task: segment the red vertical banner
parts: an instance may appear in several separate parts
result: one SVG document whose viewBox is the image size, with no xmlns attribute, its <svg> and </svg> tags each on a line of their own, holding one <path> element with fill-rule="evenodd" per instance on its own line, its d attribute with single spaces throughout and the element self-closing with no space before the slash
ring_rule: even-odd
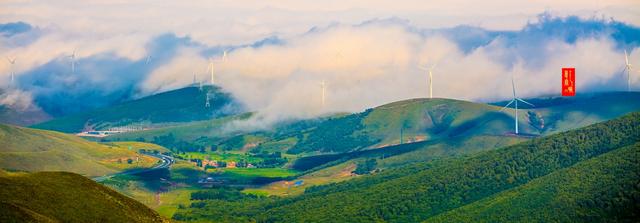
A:
<svg viewBox="0 0 640 223">
<path fill-rule="evenodd" d="M 562 96 L 575 96 L 576 92 L 575 83 L 575 68 L 562 68 Z"/>
</svg>

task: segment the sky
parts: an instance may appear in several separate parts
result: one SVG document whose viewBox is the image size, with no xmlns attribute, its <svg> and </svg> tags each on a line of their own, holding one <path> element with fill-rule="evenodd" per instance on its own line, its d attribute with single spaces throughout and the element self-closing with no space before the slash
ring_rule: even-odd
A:
<svg viewBox="0 0 640 223">
<path fill-rule="evenodd" d="M 3 0 L 0 4 L 0 56 L 17 60 L 13 66 L 4 59 L 0 65 L 0 104 L 20 109 L 41 109 L 55 116 L 71 114 L 189 85 L 193 80 L 209 82 L 208 60 L 213 57 L 216 83 L 230 93 L 267 123 L 288 118 L 308 118 L 333 112 L 353 112 L 399 100 L 428 96 L 427 74 L 417 66 L 434 66 L 434 96 L 476 101 L 506 100 L 511 94 L 510 78 L 514 77 L 519 96 L 530 97 L 559 94 L 559 74 L 562 67 L 576 67 L 578 92 L 625 90 L 624 49 L 629 52 L 632 65 L 640 63 L 640 2 L 620 0 L 606 1 L 474 1 L 452 0 L 446 2 L 409 0 L 383 1 L 302 1 L 296 0 L 258 1 L 23 1 Z M 636 69 L 631 76 L 632 89 L 640 90 L 640 74 Z M 325 106 L 321 102 L 321 81 L 327 84 Z M 75 71 L 71 71 L 71 54 L 76 51 Z M 229 52 L 226 62 L 219 61 L 225 49 Z M 11 82 L 11 73 L 17 78 Z"/>
</svg>

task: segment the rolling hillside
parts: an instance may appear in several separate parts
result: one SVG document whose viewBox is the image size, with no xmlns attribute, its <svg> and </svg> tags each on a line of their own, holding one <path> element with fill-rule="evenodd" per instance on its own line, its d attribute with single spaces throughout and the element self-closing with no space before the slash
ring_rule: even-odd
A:
<svg viewBox="0 0 640 223">
<path fill-rule="evenodd" d="M 351 115 L 340 115 L 312 120 L 306 120 L 282 124 L 271 130 L 262 130 L 253 132 L 229 134 L 225 129 L 230 121 L 249 118 L 250 114 L 241 115 L 234 118 L 225 118 L 208 121 L 197 122 L 145 131 L 119 134 L 108 137 L 107 140 L 132 140 L 141 139 L 154 142 L 154 138 L 160 138 L 168 136 L 175 137 L 176 141 L 193 142 L 202 146 L 212 146 L 234 149 L 241 149 L 245 144 L 252 143 L 256 144 L 258 149 L 271 149 L 276 147 L 294 154 L 319 151 L 325 153 L 346 152 L 374 146 L 382 146 L 400 143 L 400 127 L 403 126 L 403 141 L 421 141 L 467 134 L 502 134 L 509 131 L 509 118 L 508 114 L 497 112 L 497 107 L 488 105 L 447 99 L 415 99 L 390 104 Z"/>
<path fill-rule="evenodd" d="M 235 102 L 229 94 L 220 91 L 219 87 L 211 86 L 205 86 L 202 91 L 197 87 L 189 87 L 149 96 L 117 105 L 54 119 L 50 121 L 38 124 L 33 126 L 35 128 L 59 131 L 70 133 L 76 133 L 86 129 L 103 130 L 112 127 L 133 126 L 152 127 L 168 123 L 187 122 L 201 120 L 205 120 L 237 113 L 242 110 L 240 105 Z M 205 107 L 206 95 L 209 94 L 211 107 Z"/>
<path fill-rule="evenodd" d="M 109 188 L 99 184 L 89 179 L 76 174 L 61 172 L 15 173 L 8 173 L 0 170 L 0 222 L 169 222 L 162 218 L 154 211 L 144 205 Z"/>
<path fill-rule="evenodd" d="M 506 215 L 508 221 L 567 219 L 582 221 L 603 219 L 624 221 L 637 218 L 638 207 L 634 200 L 640 191 L 636 184 L 640 179 L 636 172 L 638 155 L 640 138 L 640 112 L 635 112 L 612 120 L 578 129 L 531 140 L 501 149 L 479 153 L 475 156 L 438 160 L 426 163 L 419 163 L 339 183 L 316 187 L 308 188 L 303 195 L 286 198 L 257 198 L 238 201 L 220 199 L 211 199 L 193 203 L 190 208 L 178 210 L 173 218 L 180 220 L 217 219 L 221 221 L 257 222 L 307 222 L 328 221 L 373 222 L 377 221 L 398 222 L 410 222 L 448 220 L 445 215 L 449 214 L 464 221 L 476 217 L 489 217 Z M 546 204 L 557 205 L 557 209 L 543 210 Z M 517 213 L 532 212 L 531 219 Z M 480 209 L 466 213 L 466 207 Z M 505 209 L 511 202 L 518 204 Z"/>
<path fill-rule="evenodd" d="M 338 115 L 315 120 L 308 120 L 286 124 L 281 128 L 252 132 L 228 134 L 223 130 L 229 121 L 246 118 L 248 114 L 232 119 L 218 119 L 211 121 L 194 122 L 171 127 L 115 135 L 106 139 L 113 140 L 134 140 L 141 139 L 161 144 L 168 147 L 176 142 L 188 142 L 196 146 L 225 148 L 225 150 L 241 150 L 247 145 L 255 145 L 255 150 L 282 151 L 293 154 L 309 155 L 341 153 L 382 147 L 395 144 L 404 143 L 416 141 L 429 141 L 453 138 L 477 141 L 479 136 L 490 138 L 494 141 L 500 141 L 500 138 L 513 138 L 514 125 L 512 108 L 501 112 L 499 106 L 448 99 L 413 99 L 388 104 L 350 115 Z M 552 134 L 615 118 L 629 112 L 640 110 L 640 92 L 600 93 L 568 99 L 543 98 L 529 100 L 540 104 L 540 108 L 522 109 L 519 115 L 520 131 L 524 136 L 535 136 Z M 173 142 L 168 143 L 159 141 L 170 137 Z M 178 145 L 174 149 L 182 149 Z"/>
<path fill-rule="evenodd" d="M 65 171 L 77 173 L 89 176 L 98 176 L 116 172 L 124 169 L 151 166 L 158 161 L 154 158 L 140 155 L 134 150 L 129 150 L 128 147 L 109 146 L 85 140 L 75 136 L 52 131 L 33 129 L 0 124 L 0 169 L 28 171 L 32 172 L 39 171 Z M 126 163 L 127 159 L 138 160 L 130 164 Z"/>
</svg>

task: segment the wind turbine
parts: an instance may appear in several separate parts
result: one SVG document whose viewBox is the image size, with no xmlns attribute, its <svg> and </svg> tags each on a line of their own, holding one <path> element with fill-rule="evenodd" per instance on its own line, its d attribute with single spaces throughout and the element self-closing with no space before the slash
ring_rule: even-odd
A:
<svg viewBox="0 0 640 223">
<path fill-rule="evenodd" d="M 11 82 L 13 85 L 15 73 L 14 72 L 14 68 L 13 68 L 15 64 L 16 58 L 11 58 L 7 57 L 7 59 L 10 64 L 10 68 Z"/>
<path fill-rule="evenodd" d="M 326 82 L 323 80 L 322 79 L 321 86 L 321 99 L 322 107 L 325 107 L 325 103 L 326 89 Z"/>
<path fill-rule="evenodd" d="M 74 49 L 72 54 L 68 56 L 71 60 L 71 69 L 73 75 L 75 71 L 76 55 L 76 50 Z"/>
<path fill-rule="evenodd" d="M 146 64 L 144 65 L 149 64 L 150 60 L 151 60 L 151 56 L 149 54 L 146 58 L 145 63 Z"/>
<path fill-rule="evenodd" d="M 427 68 L 423 66 L 418 66 L 419 69 L 426 71 L 428 71 L 429 77 L 429 98 L 433 98 L 433 78 L 432 71 L 436 66 L 438 64 L 435 64 L 428 68 Z"/>
<path fill-rule="evenodd" d="M 227 60 L 227 50 L 224 50 L 223 53 L 222 59 L 221 60 L 222 62 L 226 62 Z"/>
<path fill-rule="evenodd" d="M 210 107 L 210 97 L 208 91 L 206 95 L 206 100 L 205 107 Z"/>
<path fill-rule="evenodd" d="M 214 62 L 213 58 L 209 58 L 209 64 L 207 68 L 207 72 L 208 71 L 210 70 L 211 74 L 210 72 L 210 79 L 211 85 L 215 85 L 214 72 Z"/>
<path fill-rule="evenodd" d="M 629 61 L 627 52 L 628 51 L 624 50 L 625 56 L 625 66 L 624 70 L 628 71 L 627 72 L 627 90 L 629 93 L 630 89 L 630 75 L 632 68 L 632 66 Z"/>
<path fill-rule="evenodd" d="M 214 68 L 214 62 L 217 61 L 212 58 L 212 57 L 210 58 L 209 59 L 209 64 L 207 70 L 211 72 L 210 74 L 211 82 L 212 85 L 215 85 Z M 218 61 L 225 62 L 227 61 L 227 51 L 225 50 L 221 59 L 218 59 Z"/>
<path fill-rule="evenodd" d="M 531 106 L 535 106 L 534 105 L 516 96 L 516 90 L 513 75 L 511 79 L 512 85 L 513 99 L 505 106 L 499 111 L 501 111 L 505 110 L 510 105 L 515 102 L 515 119 L 514 117 L 515 123 L 515 132 L 516 136 L 519 132 L 518 131 L 518 101 L 522 102 Z"/>
</svg>

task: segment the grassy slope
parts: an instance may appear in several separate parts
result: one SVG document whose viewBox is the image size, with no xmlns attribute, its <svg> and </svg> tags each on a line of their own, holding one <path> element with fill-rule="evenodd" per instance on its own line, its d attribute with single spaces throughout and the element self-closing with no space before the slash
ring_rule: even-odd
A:
<svg viewBox="0 0 640 223">
<path fill-rule="evenodd" d="M 157 151 L 161 153 L 170 152 L 168 149 L 161 146 L 155 144 L 142 142 L 128 141 L 124 141 L 120 142 L 115 142 L 105 143 L 105 145 L 127 149 L 131 148 L 133 150 L 137 152 L 144 149 L 144 150 L 148 151 L 153 150 Z"/>
<path fill-rule="evenodd" d="M 82 176 L 70 173 L 60 172 L 18 173 L 8 173 L 0 171 L 0 210 L 0 222 L 127 222 L 165 222 L 157 213 L 140 203 Z"/>
<path fill-rule="evenodd" d="M 0 168 L 4 169 L 30 171 L 66 171 L 78 173 L 90 176 L 97 176 L 115 172 L 127 168 L 134 167 L 131 165 L 117 163 L 116 159 L 120 158 L 124 160 L 139 156 L 135 151 L 131 151 L 126 148 L 116 147 L 112 147 L 88 141 L 78 137 L 57 132 L 4 125 L 0 124 Z M 158 160 L 144 157 L 146 158 L 140 159 L 143 163 L 138 163 L 143 167 L 152 165 Z"/>
<path fill-rule="evenodd" d="M 71 115 L 35 125 L 32 127 L 71 133 L 78 132 L 86 128 L 101 129 L 105 129 L 114 126 L 124 126 L 139 123 L 147 124 L 162 123 L 185 122 L 200 120 L 205 120 L 227 114 L 236 112 L 237 107 L 228 94 L 220 92 L 217 87 L 206 86 L 201 92 L 197 87 L 189 87 L 162 93 L 127 102 L 117 105 L 76 114 Z M 207 92 L 211 92 L 211 107 L 204 107 Z"/>
<path fill-rule="evenodd" d="M 636 144 L 622 148 L 577 164 L 573 166 L 536 179 L 528 183 L 428 219 L 427 222 L 477 222 L 480 218 L 484 222 L 508 222 L 512 221 L 535 222 L 542 222 L 551 218 L 560 222 L 585 221 L 591 222 L 618 221 L 625 219 L 638 219 L 640 215 L 636 211 L 640 210 L 640 204 L 636 202 L 640 194 L 640 186 L 636 184 L 640 178 L 640 162 L 640 142 Z"/>
<path fill-rule="evenodd" d="M 499 108 L 489 105 L 449 99 L 413 99 L 393 103 L 374 108 L 372 112 L 363 120 L 365 127 L 362 132 L 370 133 L 376 139 L 381 140 L 380 144 L 399 144 L 400 130 L 404 125 L 403 135 L 405 143 L 409 139 L 424 137 L 423 139 L 427 140 L 460 135 L 468 133 L 479 134 L 502 134 L 509 131 L 509 117 L 503 113 L 498 113 Z"/>
</svg>

